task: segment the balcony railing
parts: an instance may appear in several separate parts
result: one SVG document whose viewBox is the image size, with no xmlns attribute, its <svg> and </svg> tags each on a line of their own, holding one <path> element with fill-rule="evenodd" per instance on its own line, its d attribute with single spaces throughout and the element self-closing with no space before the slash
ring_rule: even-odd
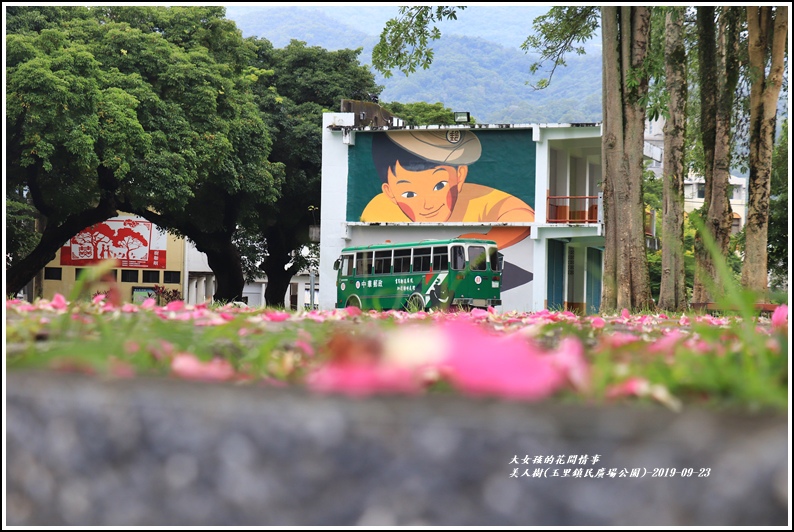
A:
<svg viewBox="0 0 794 532">
<path fill-rule="evenodd" d="M 564 223 L 573 224 L 598 223 L 598 196 L 549 196 L 547 200 L 547 223 Z"/>
</svg>

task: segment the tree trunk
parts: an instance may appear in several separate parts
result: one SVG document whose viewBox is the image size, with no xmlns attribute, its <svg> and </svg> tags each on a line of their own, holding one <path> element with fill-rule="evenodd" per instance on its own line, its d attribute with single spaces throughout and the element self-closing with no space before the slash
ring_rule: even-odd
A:
<svg viewBox="0 0 794 532">
<path fill-rule="evenodd" d="M 762 299 L 766 300 L 768 283 L 768 251 L 767 247 L 770 186 L 777 106 L 783 77 L 787 28 L 788 7 L 776 7 L 774 11 L 770 6 L 761 7 L 749 6 L 747 10 L 750 67 L 753 78 L 750 99 L 750 163 L 748 212 L 746 224 L 745 254 L 742 272 L 742 285 L 755 293 Z M 771 60 L 768 76 L 766 70 L 768 56 Z"/>
<path fill-rule="evenodd" d="M 714 30 L 714 7 L 698 7 L 698 21 L 700 53 L 701 131 L 704 154 L 705 189 L 703 230 L 708 232 L 708 237 L 717 247 L 711 251 L 704 241 L 705 236 L 698 231 L 695 254 L 697 263 L 692 302 L 705 303 L 720 297 L 724 289 L 724 282 L 717 273 L 714 262 L 727 255 L 732 221 L 729 193 L 732 129 L 731 120 L 735 91 L 738 81 L 738 37 L 740 8 L 732 7 L 721 8 L 716 37 Z"/>
<path fill-rule="evenodd" d="M 7 270 L 6 283 L 6 291 L 8 295 L 16 294 L 46 266 L 56 255 L 58 250 L 75 235 L 87 227 L 104 221 L 118 214 L 114 204 L 112 200 L 103 200 L 94 208 L 69 217 L 57 226 L 47 223 L 38 244 L 30 254 L 22 259 Z"/>
<path fill-rule="evenodd" d="M 645 111 L 644 98 L 648 92 L 648 76 L 642 76 L 632 84 L 628 78 L 640 71 L 648 51 L 650 32 L 650 9 L 646 7 L 625 7 L 603 6 L 602 11 L 603 64 L 603 118 L 602 160 L 604 180 L 605 226 L 605 259 L 601 308 L 605 311 L 627 308 L 634 309 L 648 307 L 652 304 L 644 232 L 644 210 L 642 198 L 643 145 L 644 141 Z"/>
<path fill-rule="evenodd" d="M 666 14 L 665 35 L 666 88 L 670 99 L 668 107 L 669 118 L 665 123 L 664 130 L 662 264 L 662 273 L 658 307 L 672 311 L 683 311 L 686 305 L 686 294 L 683 246 L 684 212 L 683 182 L 684 166 L 684 150 L 687 92 L 686 63 L 686 53 L 683 36 L 683 12 L 681 8 L 670 8 Z"/>
<path fill-rule="evenodd" d="M 285 298 L 292 278 L 297 272 L 297 268 L 293 265 L 287 268 L 292 259 L 291 253 L 294 248 L 283 233 L 283 228 L 276 226 L 272 226 L 265 233 L 267 243 L 268 257 L 265 262 L 264 269 L 267 276 L 267 284 L 265 292 L 266 305 L 270 307 L 284 307 Z"/>
<path fill-rule="evenodd" d="M 245 282 L 242 267 L 242 262 L 239 251 L 232 241 L 230 236 L 224 235 L 213 235 L 209 237 L 205 236 L 201 238 L 203 245 L 196 241 L 196 248 L 207 255 L 208 264 L 215 275 L 217 286 L 212 299 L 216 302 L 227 302 L 242 301 L 242 295 Z"/>
</svg>

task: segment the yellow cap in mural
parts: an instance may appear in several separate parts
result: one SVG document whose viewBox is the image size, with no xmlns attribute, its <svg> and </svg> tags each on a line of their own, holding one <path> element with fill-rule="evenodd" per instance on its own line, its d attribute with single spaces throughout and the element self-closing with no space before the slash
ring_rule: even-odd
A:
<svg viewBox="0 0 794 532">
<path fill-rule="evenodd" d="M 481 154 L 481 143 L 475 134 L 469 130 L 457 129 L 437 130 L 388 131 L 387 135 L 395 144 L 412 153 L 429 161 L 450 165 L 468 165 L 478 160 Z"/>
</svg>

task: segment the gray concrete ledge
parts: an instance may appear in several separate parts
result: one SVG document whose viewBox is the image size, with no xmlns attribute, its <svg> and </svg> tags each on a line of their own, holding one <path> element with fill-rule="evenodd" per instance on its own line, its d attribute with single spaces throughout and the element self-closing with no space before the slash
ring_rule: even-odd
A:
<svg viewBox="0 0 794 532">
<path fill-rule="evenodd" d="M 735 526 L 788 525 L 788 422 L 785 415 L 749 414 L 686 409 L 678 414 L 659 408 L 516 403 L 445 396 L 350 399 L 338 396 L 319 396 L 296 390 L 140 378 L 112 381 L 67 373 L 7 372 L 7 524 L 33 526 L 412 526 Z M 569 459 L 576 454 L 577 465 L 533 464 L 534 456 Z M 675 477 L 652 477 L 655 468 L 676 472 Z M 622 470 L 638 470 L 641 477 L 619 476 Z M 694 470 L 692 476 L 681 476 L 683 468 Z M 530 477 L 538 468 L 546 477 Z M 587 464 L 577 463 L 586 454 Z"/>
</svg>

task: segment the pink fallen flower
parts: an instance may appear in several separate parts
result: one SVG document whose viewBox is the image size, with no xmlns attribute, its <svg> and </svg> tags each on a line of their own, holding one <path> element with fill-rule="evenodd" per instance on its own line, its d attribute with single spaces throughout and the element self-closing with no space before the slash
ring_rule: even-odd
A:
<svg viewBox="0 0 794 532">
<path fill-rule="evenodd" d="M 263 314 L 262 318 L 266 321 L 276 322 L 280 322 L 288 320 L 291 316 L 291 314 L 287 312 L 277 311 L 271 311 Z"/>
<path fill-rule="evenodd" d="M 641 397 L 647 395 L 650 390 L 650 384 L 646 379 L 637 377 L 631 377 L 622 383 L 611 387 L 606 390 L 606 397 L 610 399 L 628 396 L 634 396 Z"/>
<path fill-rule="evenodd" d="M 53 297 L 51 304 L 52 308 L 58 310 L 62 310 L 68 308 L 68 304 L 64 296 L 57 292 Z"/>
<path fill-rule="evenodd" d="M 219 359 L 214 359 L 208 362 L 203 362 L 193 355 L 188 353 L 181 353 L 174 356 L 171 362 L 171 369 L 174 375 L 183 378 L 196 380 L 215 381 L 223 381 L 231 379 L 235 374 L 234 368 L 227 360 Z"/>
<path fill-rule="evenodd" d="M 146 298 L 141 304 L 141 308 L 146 309 L 150 309 L 155 307 L 156 303 L 155 299 L 151 298 Z"/>
<path fill-rule="evenodd" d="M 368 361 L 360 361 L 356 362 L 340 361 L 327 364 L 307 376 L 306 381 L 307 386 L 314 391 L 326 393 L 341 393 L 351 396 L 360 397 L 378 393 L 419 393 L 422 389 L 422 385 L 414 372 L 407 368 Z"/>
<path fill-rule="evenodd" d="M 584 353 L 584 348 L 580 340 L 574 337 L 569 337 L 562 340 L 557 350 L 552 353 L 552 361 L 563 373 L 574 389 L 584 392 L 588 391 L 590 387 L 590 367 L 586 360 Z"/>
<path fill-rule="evenodd" d="M 774 311 L 771 318 L 772 327 L 782 329 L 786 329 L 788 325 L 788 306 L 784 304 L 777 307 Z"/>
<path fill-rule="evenodd" d="M 590 318 L 591 326 L 595 329 L 600 329 L 604 327 L 606 322 L 603 318 L 595 316 L 597 317 L 594 317 Z"/>
<path fill-rule="evenodd" d="M 464 322 L 451 322 L 445 329 L 448 340 L 448 352 L 441 365 L 445 373 L 454 386 L 464 393 L 479 395 L 494 395 L 514 399 L 541 399 L 549 396 L 565 384 L 566 374 L 554 363 L 553 358 L 532 347 L 521 335 L 494 336 L 476 325 Z"/>
<path fill-rule="evenodd" d="M 171 301 L 165 306 L 165 310 L 167 311 L 171 311 L 175 312 L 183 309 L 185 305 L 184 301 Z"/>
</svg>

